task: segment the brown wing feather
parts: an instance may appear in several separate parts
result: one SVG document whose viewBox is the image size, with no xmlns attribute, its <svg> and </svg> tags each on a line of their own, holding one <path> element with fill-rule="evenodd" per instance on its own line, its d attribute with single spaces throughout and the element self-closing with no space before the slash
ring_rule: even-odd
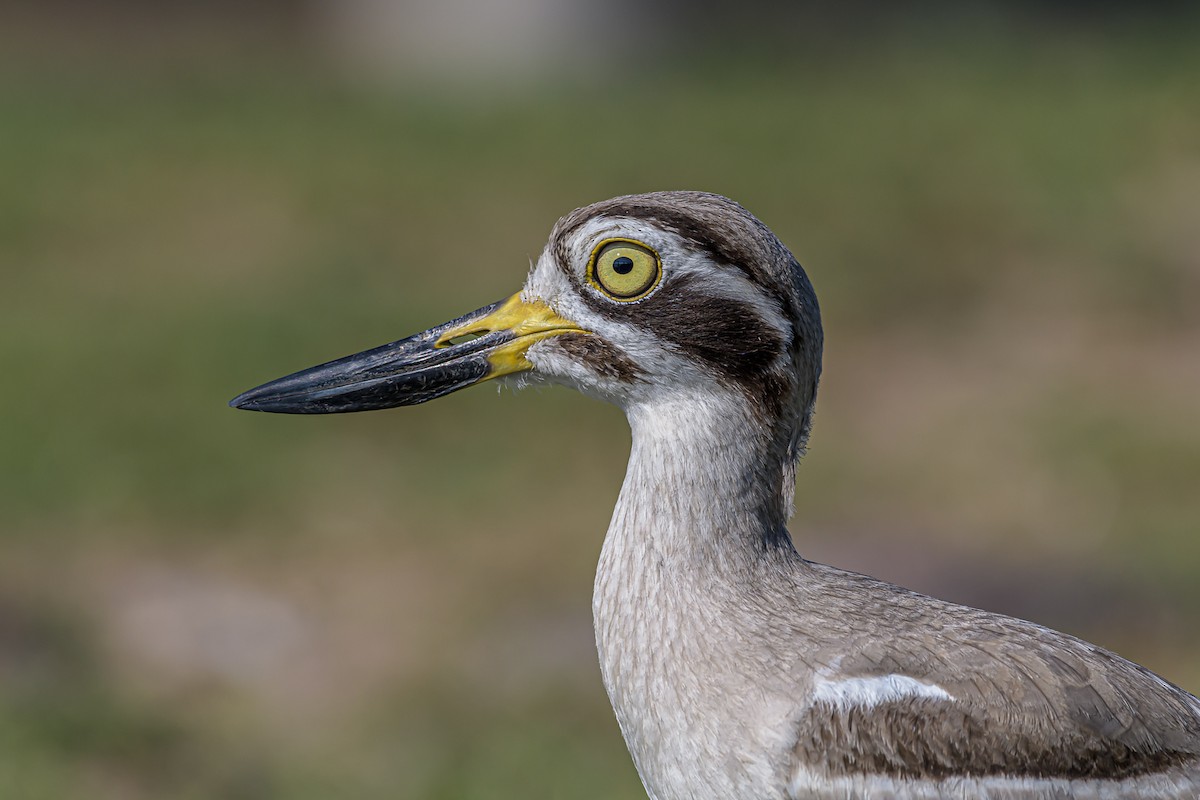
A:
<svg viewBox="0 0 1200 800">
<path fill-rule="evenodd" d="M 1034 624 L 936 600 L 858 575 L 812 565 L 822 596 L 836 614 L 823 631 L 830 648 L 819 661 L 837 666 L 832 679 L 902 675 L 939 687 L 955 698 L 951 701 L 922 696 L 904 697 L 873 705 L 809 704 L 797 722 L 797 762 L 833 774 L 870 774 L 929 779 L 996 776 L 1071 779 L 1123 779 L 1174 769 L 1195 770 L 1200 782 L 1200 700 L 1145 669 L 1099 647 Z M 887 621 L 873 636 L 837 627 L 847 618 Z"/>
</svg>

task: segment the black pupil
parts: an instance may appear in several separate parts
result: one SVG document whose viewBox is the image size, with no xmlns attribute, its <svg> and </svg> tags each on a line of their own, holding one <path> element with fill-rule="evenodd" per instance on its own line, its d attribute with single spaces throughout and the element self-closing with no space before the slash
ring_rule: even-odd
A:
<svg viewBox="0 0 1200 800">
<path fill-rule="evenodd" d="M 622 275 L 626 275 L 630 273 L 634 266 L 632 259 L 626 256 L 621 256 L 614 260 L 612 267 L 615 272 Z"/>
</svg>

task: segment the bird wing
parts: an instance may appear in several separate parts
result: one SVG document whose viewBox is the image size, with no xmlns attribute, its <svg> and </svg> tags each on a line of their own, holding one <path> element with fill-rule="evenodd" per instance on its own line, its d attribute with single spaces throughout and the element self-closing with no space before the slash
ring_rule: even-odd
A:
<svg viewBox="0 0 1200 800">
<path fill-rule="evenodd" d="M 796 724 L 795 760 L 800 769 L 832 775 L 873 775 L 894 779 L 934 781 L 995 778 L 1065 781 L 1126 781 L 1168 773 L 1180 773 L 1190 790 L 1179 797 L 1200 797 L 1200 700 L 1145 669 L 1099 647 L 1031 623 L 933 599 L 859 575 L 825 568 L 822 592 L 842 620 L 887 620 L 876 631 L 832 630 L 840 623 L 828 620 L 829 649 L 819 655 L 812 689 Z"/>
</svg>

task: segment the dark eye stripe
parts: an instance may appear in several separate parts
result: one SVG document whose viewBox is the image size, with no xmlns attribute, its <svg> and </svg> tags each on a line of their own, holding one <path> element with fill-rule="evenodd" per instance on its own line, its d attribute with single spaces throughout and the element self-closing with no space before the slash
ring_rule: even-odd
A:
<svg viewBox="0 0 1200 800">
<path fill-rule="evenodd" d="M 592 310 L 607 318 L 640 327 L 686 356 L 710 369 L 718 380 L 745 392 L 753 402 L 760 405 L 778 394 L 777 377 L 772 369 L 776 358 L 785 351 L 786 343 L 751 305 L 737 300 L 700 294 L 693 275 L 667 277 L 659 290 L 633 306 L 618 306 L 583 292 L 582 298 Z"/>
</svg>

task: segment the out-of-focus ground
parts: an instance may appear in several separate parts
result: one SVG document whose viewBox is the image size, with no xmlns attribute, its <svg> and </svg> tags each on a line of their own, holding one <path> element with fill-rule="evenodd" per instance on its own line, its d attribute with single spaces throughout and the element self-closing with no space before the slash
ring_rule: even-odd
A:
<svg viewBox="0 0 1200 800">
<path fill-rule="evenodd" d="M 522 61 L 519 79 L 464 87 L 463 75 L 385 80 L 411 67 L 363 65 L 307 34 L 324 17 L 168 27 L 26 13 L 0 33 L 0 798 L 635 798 L 643 796 L 600 685 L 589 629 L 591 575 L 628 450 L 620 412 L 560 389 L 500 394 L 486 386 L 413 409 L 348 417 L 292 418 L 229 411 L 229 397 L 268 378 L 419 330 L 517 290 L 557 216 L 610 195 L 663 188 L 703 188 L 737 198 L 770 225 L 805 264 L 822 300 L 827 346 L 816 430 L 799 478 L 793 533 L 801 553 L 958 601 L 1030 618 L 1114 648 L 1195 692 L 1200 686 L 1200 58 L 1194 17 L 965 19 L 864 32 L 777 31 L 767 52 L 748 37 L 653 58 L 654 37 L 614 50 L 621 69 L 580 70 L 561 82 Z"/>
</svg>

